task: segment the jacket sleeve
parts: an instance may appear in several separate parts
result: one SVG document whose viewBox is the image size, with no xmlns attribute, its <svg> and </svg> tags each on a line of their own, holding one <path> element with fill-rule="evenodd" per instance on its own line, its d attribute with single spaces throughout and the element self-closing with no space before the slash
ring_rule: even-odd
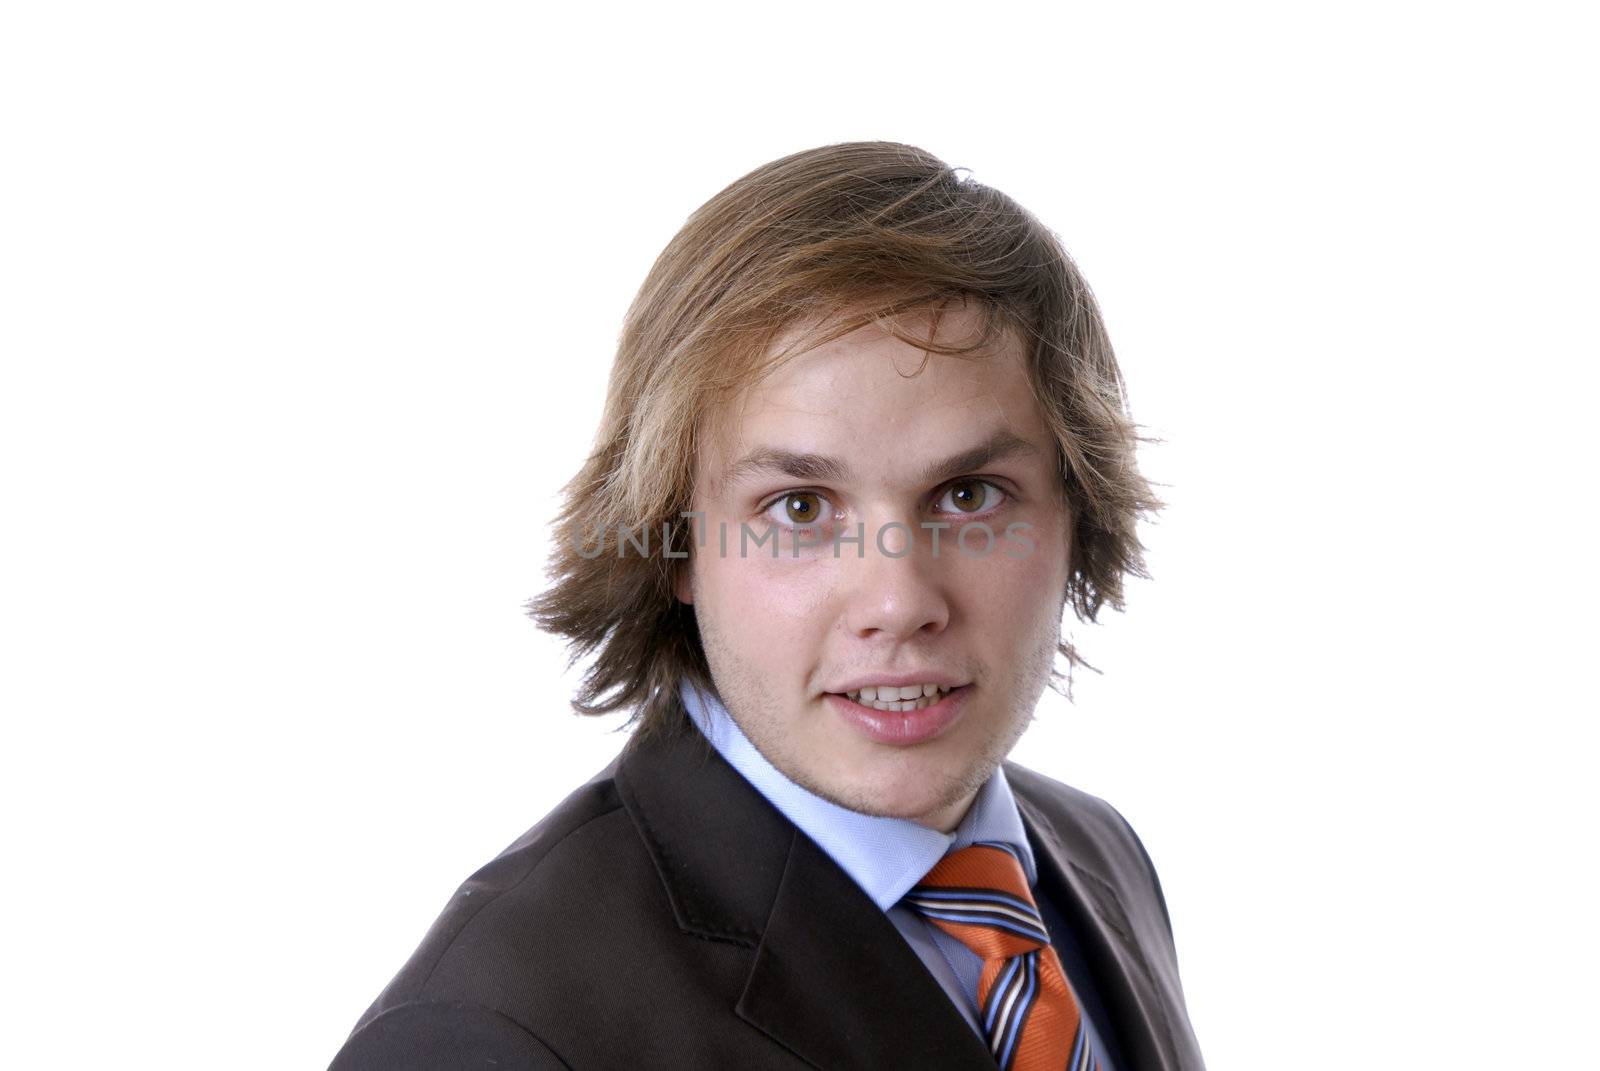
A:
<svg viewBox="0 0 1600 1071">
<path fill-rule="evenodd" d="M 329 1071 L 461 1071 L 487 1069 L 498 1071 L 573 1071 L 542 1041 L 506 1016 L 479 1005 L 463 1002 L 407 1003 L 391 1008 L 356 1030 L 335 1057 Z"/>
</svg>

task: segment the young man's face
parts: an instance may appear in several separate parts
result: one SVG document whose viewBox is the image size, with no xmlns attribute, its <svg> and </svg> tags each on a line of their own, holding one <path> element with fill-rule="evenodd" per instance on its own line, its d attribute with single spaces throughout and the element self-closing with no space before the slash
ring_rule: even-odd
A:
<svg viewBox="0 0 1600 1071">
<path fill-rule="evenodd" d="M 712 676 L 731 715 L 763 755 L 790 779 L 837 804 L 864 813 L 904 817 L 947 832 L 962 818 L 976 791 L 1019 739 L 1047 682 L 1057 648 L 1065 599 L 1069 529 L 1052 439 L 1031 395 L 1019 344 L 1009 339 L 982 359 L 931 355 L 870 327 L 790 360 L 729 408 L 698 457 L 694 509 L 704 514 L 704 544 L 696 547 L 679 597 L 692 602 Z M 919 686 L 917 710 L 883 709 L 891 686 Z M 941 340 L 965 340 L 974 322 L 967 314 L 945 317 Z"/>
</svg>

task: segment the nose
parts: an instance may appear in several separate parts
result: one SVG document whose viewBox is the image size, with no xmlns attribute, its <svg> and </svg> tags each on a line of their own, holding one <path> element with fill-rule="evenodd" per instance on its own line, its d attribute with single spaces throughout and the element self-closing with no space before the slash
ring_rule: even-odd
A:
<svg viewBox="0 0 1600 1071">
<path fill-rule="evenodd" d="M 867 527 L 859 560 L 852 552 L 841 555 L 851 559 L 843 578 L 846 585 L 845 625 L 858 638 L 900 641 L 925 633 L 938 633 L 948 625 L 951 609 L 940 560 L 932 554 L 927 532 L 886 522 L 884 528 Z"/>
</svg>

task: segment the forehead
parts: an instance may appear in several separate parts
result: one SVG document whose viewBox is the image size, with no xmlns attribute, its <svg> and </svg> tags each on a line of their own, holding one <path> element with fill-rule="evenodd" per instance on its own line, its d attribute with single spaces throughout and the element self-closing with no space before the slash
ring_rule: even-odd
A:
<svg viewBox="0 0 1600 1071">
<path fill-rule="evenodd" d="M 1048 456 L 1050 440 L 1026 372 L 1022 344 L 1009 332 L 1002 333 L 985 349 L 966 355 L 930 353 L 871 324 L 840 338 L 791 357 L 738 394 L 710 421 L 697 466 L 701 478 L 719 487 L 752 452 L 775 450 L 843 459 L 853 474 L 889 478 L 916 473 L 931 459 L 947 457 L 1008 435 L 1029 442 L 1040 457 Z M 976 321 L 970 313 L 943 317 L 936 339 L 942 344 L 964 344 L 976 338 Z M 777 353 L 800 336 L 797 328 L 775 342 Z M 911 336 L 926 332 L 926 325 L 909 321 Z"/>
</svg>

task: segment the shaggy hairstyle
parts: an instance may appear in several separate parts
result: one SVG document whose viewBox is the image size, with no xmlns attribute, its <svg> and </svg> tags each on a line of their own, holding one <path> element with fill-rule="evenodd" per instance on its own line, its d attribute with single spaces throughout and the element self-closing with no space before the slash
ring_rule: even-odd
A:
<svg viewBox="0 0 1600 1071">
<path fill-rule="evenodd" d="M 1032 389 L 1057 443 L 1062 489 L 1072 519 L 1066 601 L 1081 621 L 1092 622 L 1103 604 L 1122 610 L 1124 575 L 1148 577 L 1135 523 L 1162 505 L 1136 467 L 1137 428 L 1128 413 L 1124 383 L 1091 290 L 1052 232 L 1008 196 L 964 177 L 925 150 L 892 142 L 856 142 L 799 152 L 762 166 L 729 185 L 693 214 L 658 257 L 626 315 L 594 450 L 564 493 L 546 591 L 527 604 L 538 626 L 568 640 L 571 664 L 593 654 L 572 707 L 586 716 L 631 709 L 635 740 L 687 724 L 677 688 L 684 679 L 715 696 L 692 607 L 674 597 L 676 582 L 691 548 L 691 498 L 697 449 L 723 406 L 785 359 L 871 323 L 932 354 L 976 355 L 1002 334 L 1023 342 Z M 980 310 L 981 338 L 960 347 L 908 336 L 897 317 L 920 310 L 938 312 L 952 301 Z M 1086 665 L 1068 641 L 1062 643 L 1068 673 L 1052 672 L 1051 688 L 1070 683 L 1073 664 Z M 652 554 L 620 538 L 624 527 L 651 540 Z M 780 337 L 810 327 L 780 353 L 771 353 Z M 605 553 L 606 532 L 618 533 L 616 553 Z"/>
</svg>

